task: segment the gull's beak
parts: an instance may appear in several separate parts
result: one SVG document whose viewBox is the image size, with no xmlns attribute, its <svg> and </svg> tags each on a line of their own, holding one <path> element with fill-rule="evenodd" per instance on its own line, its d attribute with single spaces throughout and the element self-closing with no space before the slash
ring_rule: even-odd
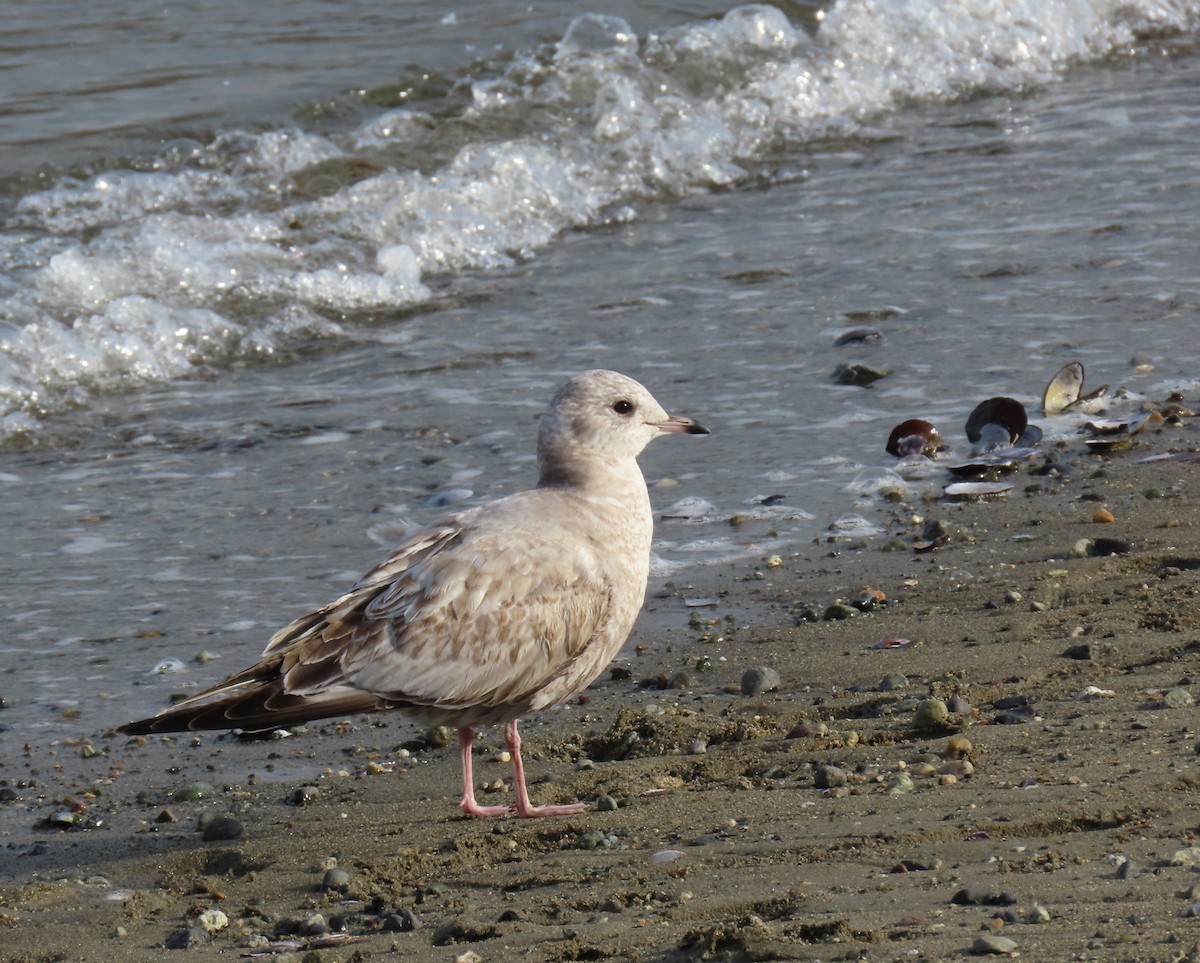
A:
<svg viewBox="0 0 1200 963">
<path fill-rule="evenodd" d="M 708 429 L 689 417 L 672 415 L 664 422 L 655 423 L 651 425 L 663 432 L 669 433 L 710 434 Z"/>
</svg>

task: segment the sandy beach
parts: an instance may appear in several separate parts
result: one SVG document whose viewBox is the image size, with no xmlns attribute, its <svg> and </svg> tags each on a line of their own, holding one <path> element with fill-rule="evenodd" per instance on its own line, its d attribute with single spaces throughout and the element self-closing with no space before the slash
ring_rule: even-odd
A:
<svg viewBox="0 0 1200 963">
<path fill-rule="evenodd" d="M 200 961 L 262 955 L 278 960 L 891 960 L 1015 954 L 1030 960 L 1179 960 L 1200 958 L 1200 843 L 1197 838 L 1196 674 L 1200 669 L 1200 519 L 1193 494 L 1195 421 L 1145 431 L 1129 451 L 1102 458 L 1068 442 L 1023 465 L 1006 500 L 960 503 L 926 497 L 880 507 L 889 532 L 868 542 L 816 541 L 805 552 L 776 554 L 765 541 L 759 565 L 709 570 L 651 597 L 629 647 L 578 703 L 530 719 L 525 729 L 531 790 L 537 802 L 594 800 L 592 812 L 545 820 L 470 821 L 459 814 L 457 752 L 387 716 L 310 726 L 283 739 L 243 740 L 213 734 L 135 739 L 99 732 L 8 759 L 0 785 L 6 835 L 0 867 L 0 960 L 12 961 L 160 960 L 163 956 Z M 483 733 L 476 772 L 488 803 L 508 792 L 500 732 Z"/>
</svg>

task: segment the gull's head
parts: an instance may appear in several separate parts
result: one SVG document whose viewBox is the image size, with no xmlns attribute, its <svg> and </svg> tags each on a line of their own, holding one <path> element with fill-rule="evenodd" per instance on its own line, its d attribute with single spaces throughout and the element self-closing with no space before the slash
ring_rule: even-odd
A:
<svg viewBox="0 0 1200 963">
<path fill-rule="evenodd" d="M 570 467 L 573 462 L 601 460 L 611 464 L 633 459 L 656 437 L 664 433 L 708 434 L 708 430 L 690 418 L 668 414 L 643 385 L 628 377 L 613 371 L 597 369 L 577 375 L 561 386 L 542 416 L 539 428 L 538 452 L 543 482 L 548 481 L 548 475 L 573 474 Z"/>
</svg>

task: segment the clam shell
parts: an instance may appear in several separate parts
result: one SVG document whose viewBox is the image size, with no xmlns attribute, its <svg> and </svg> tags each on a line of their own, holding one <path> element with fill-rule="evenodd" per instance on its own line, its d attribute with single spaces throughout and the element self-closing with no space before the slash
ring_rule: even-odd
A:
<svg viewBox="0 0 1200 963">
<path fill-rule="evenodd" d="M 909 419 L 899 424 L 892 429 L 886 444 L 886 452 L 899 457 L 918 453 L 929 454 L 935 451 L 940 443 L 940 436 L 935 426 L 930 422 L 920 419 Z"/>
<path fill-rule="evenodd" d="M 1085 370 L 1082 362 L 1074 361 L 1064 366 L 1052 377 L 1043 394 L 1042 407 L 1045 415 L 1050 416 L 1060 414 L 1077 401 L 1081 394 L 1085 376 Z"/>
<path fill-rule="evenodd" d="M 1026 430 L 1029 421 L 1024 406 L 1013 398 L 1000 396 L 987 399 L 976 406 L 967 419 L 965 430 L 968 440 L 974 444 L 981 442 L 990 447 L 998 447 L 1004 444 L 1015 444 Z M 1007 433 L 1007 441 L 1002 440 Z"/>
<path fill-rule="evenodd" d="M 945 486 L 943 490 L 944 496 L 952 500 L 992 500 L 1006 497 L 1014 486 L 1010 483 L 1002 482 L 956 482 Z"/>
<path fill-rule="evenodd" d="M 1073 360 L 1056 373 L 1047 386 L 1043 395 L 1043 412 L 1048 416 L 1060 414 L 1071 409 L 1089 411 L 1098 408 L 1100 399 L 1105 395 L 1108 386 L 1104 385 L 1086 394 L 1083 393 L 1085 371 L 1081 362 Z"/>
</svg>

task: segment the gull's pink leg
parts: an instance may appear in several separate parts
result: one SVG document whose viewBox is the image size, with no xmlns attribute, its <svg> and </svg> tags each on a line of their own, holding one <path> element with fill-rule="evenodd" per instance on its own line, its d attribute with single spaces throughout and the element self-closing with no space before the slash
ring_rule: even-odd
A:
<svg viewBox="0 0 1200 963">
<path fill-rule="evenodd" d="M 518 721 L 514 719 L 507 724 L 505 732 L 507 745 L 512 757 L 514 770 L 517 799 L 515 814 L 523 818 L 532 818 L 546 816 L 575 814 L 588 811 L 589 806 L 583 803 L 535 806 L 531 804 L 527 789 L 521 752 L 521 741 L 518 730 Z"/>
<path fill-rule="evenodd" d="M 516 810 L 511 806 L 480 806 L 475 800 L 473 780 L 472 747 L 475 734 L 474 730 L 468 727 L 458 729 L 460 745 L 462 774 L 464 790 L 460 805 L 466 815 L 476 817 L 497 817 L 510 815 Z"/>
</svg>

